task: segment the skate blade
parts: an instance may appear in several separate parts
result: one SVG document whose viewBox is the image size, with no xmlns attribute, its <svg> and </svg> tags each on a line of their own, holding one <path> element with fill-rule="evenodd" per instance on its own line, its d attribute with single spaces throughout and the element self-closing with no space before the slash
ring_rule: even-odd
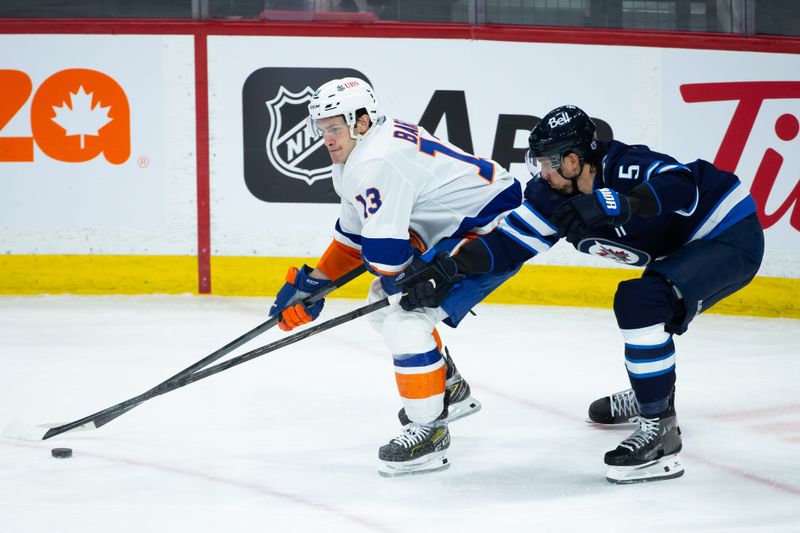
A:
<svg viewBox="0 0 800 533">
<path fill-rule="evenodd" d="M 590 425 L 602 427 L 621 426 L 628 426 L 632 425 L 639 424 L 639 416 L 634 416 L 630 418 L 618 421 L 608 422 L 599 422 L 593 420 L 587 416 L 584 422 Z"/>
<path fill-rule="evenodd" d="M 378 468 L 378 475 L 389 478 L 423 474 L 431 472 L 445 470 L 450 467 L 450 463 L 444 451 L 429 455 L 417 461 L 399 462 L 381 462 Z"/>
<path fill-rule="evenodd" d="M 619 484 L 629 484 L 672 479 L 682 476 L 684 473 L 684 468 L 678 456 L 676 455 L 670 455 L 649 463 L 632 467 L 621 467 L 613 466 L 608 468 L 606 478 L 610 483 Z"/>
<path fill-rule="evenodd" d="M 468 397 L 468 398 L 459 402 L 453 403 L 448 406 L 448 415 L 447 419 L 449 423 L 460 419 L 478 412 L 482 406 L 478 400 L 471 396 Z"/>
</svg>

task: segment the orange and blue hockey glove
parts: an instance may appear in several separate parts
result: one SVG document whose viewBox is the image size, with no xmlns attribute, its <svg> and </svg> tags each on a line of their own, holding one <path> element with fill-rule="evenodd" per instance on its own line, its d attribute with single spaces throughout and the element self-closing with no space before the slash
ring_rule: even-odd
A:
<svg viewBox="0 0 800 533">
<path fill-rule="evenodd" d="M 324 306 L 324 299 L 307 306 L 301 302 L 308 296 L 328 284 L 331 280 L 326 280 L 314 278 L 309 275 L 312 269 L 304 264 L 300 269 L 291 266 L 286 276 L 286 282 L 277 295 L 275 301 L 269 311 L 269 316 L 281 315 L 278 325 L 283 331 L 289 331 L 298 326 L 311 322 L 319 316 Z"/>
</svg>

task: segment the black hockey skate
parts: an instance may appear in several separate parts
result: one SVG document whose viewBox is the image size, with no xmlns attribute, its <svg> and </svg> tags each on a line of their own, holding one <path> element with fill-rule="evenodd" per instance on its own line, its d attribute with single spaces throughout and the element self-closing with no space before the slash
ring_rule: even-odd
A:
<svg viewBox="0 0 800 533">
<path fill-rule="evenodd" d="M 590 404 L 588 414 L 590 421 L 599 424 L 623 424 L 636 422 L 639 412 L 639 406 L 633 390 L 629 389 L 596 400 Z"/>
<path fill-rule="evenodd" d="M 590 404 L 588 415 L 591 422 L 602 424 L 617 424 L 636 423 L 640 413 L 638 402 L 632 389 L 628 389 L 596 400 Z M 669 397 L 668 411 L 674 411 L 675 407 L 675 391 L 674 386 Z"/>
<path fill-rule="evenodd" d="M 379 449 L 379 458 L 381 462 L 377 472 L 384 477 L 393 477 L 405 475 L 424 473 L 449 468 L 449 462 L 445 454 L 450 444 L 450 436 L 446 420 L 441 418 L 428 425 L 410 423 L 403 427 L 403 433 Z"/>
<path fill-rule="evenodd" d="M 478 412 L 481 408 L 481 403 L 476 399 L 471 396 L 471 390 L 469 385 L 462 377 L 455 365 L 449 353 L 449 349 L 445 346 L 443 357 L 445 362 L 446 372 L 445 409 L 447 412 L 447 421 L 451 422 Z M 411 422 L 407 416 L 404 407 L 398 413 L 399 422 L 404 426 Z"/>
<path fill-rule="evenodd" d="M 615 449 L 605 454 L 605 464 L 609 466 L 606 478 L 611 483 L 626 484 L 676 478 L 683 475 L 684 469 L 677 455 L 682 449 L 681 433 L 674 410 L 670 410 L 658 416 L 653 417 L 639 416 L 639 428 Z"/>
</svg>

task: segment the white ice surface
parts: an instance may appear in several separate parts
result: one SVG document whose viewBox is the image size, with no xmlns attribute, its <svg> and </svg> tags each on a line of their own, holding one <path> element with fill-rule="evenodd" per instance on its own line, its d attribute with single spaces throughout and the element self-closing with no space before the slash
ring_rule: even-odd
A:
<svg viewBox="0 0 800 533">
<path fill-rule="evenodd" d="M 678 413 L 684 436 L 684 476 L 676 480 L 627 486 L 613 486 L 604 480 L 603 454 L 631 432 L 630 428 L 606 428 L 585 424 L 586 406 L 597 397 L 627 387 L 619 334 L 610 310 L 483 305 L 456 330 L 441 331 L 459 367 L 484 405 L 482 412 L 453 424 L 449 471 L 389 480 L 376 475 L 377 448 L 400 431 L 395 414 L 399 406 L 390 358 L 381 341 L 362 318 L 145 403 L 98 430 L 63 435 L 40 443 L 0 438 L 0 532 L 348 532 L 685 531 L 800 532 L 800 320 L 701 316 L 676 343 L 678 350 Z M 77 419 L 141 393 L 265 320 L 266 299 L 183 296 L 93 297 L 0 297 L 0 429 L 15 419 L 37 424 Z M 352 300 L 328 300 L 323 320 L 363 304 Z M 247 345 L 255 348 L 284 335 L 273 329 Z M 73 447 L 73 459 L 51 458 L 52 447 Z"/>
</svg>

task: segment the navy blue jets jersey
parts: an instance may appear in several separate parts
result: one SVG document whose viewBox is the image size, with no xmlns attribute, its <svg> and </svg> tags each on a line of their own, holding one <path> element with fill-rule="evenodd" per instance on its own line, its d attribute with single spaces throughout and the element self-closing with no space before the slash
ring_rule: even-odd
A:
<svg viewBox="0 0 800 533">
<path fill-rule="evenodd" d="M 694 240 L 713 238 L 756 210 L 755 203 L 749 192 L 734 174 L 722 171 L 702 159 L 683 165 L 670 156 L 655 152 L 643 145 L 627 145 L 615 140 L 607 144 L 601 172 L 595 177 L 593 188 L 610 188 L 627 195 L 635 186 L 645 183 L 652 189 L 659 204 L 659 214 L 651 217 L 634 216 L 623 227 L 606 226 L 591 229 L 589 235 L 574 246 L 581 252 L 608 258 L 620 263 L 642 266 L 657 258 L 665 256 Z M 557 193 L 542 178 L 534 178 L 527 185 L 523 204 L 508 215 L 493 233 L 481 238 L 492 254 L 492 271 L 505 271 L 550 248 L 558 239 L 557 229 L 549 220 L 555 209 L 571 198 Z"/>
</svg>

